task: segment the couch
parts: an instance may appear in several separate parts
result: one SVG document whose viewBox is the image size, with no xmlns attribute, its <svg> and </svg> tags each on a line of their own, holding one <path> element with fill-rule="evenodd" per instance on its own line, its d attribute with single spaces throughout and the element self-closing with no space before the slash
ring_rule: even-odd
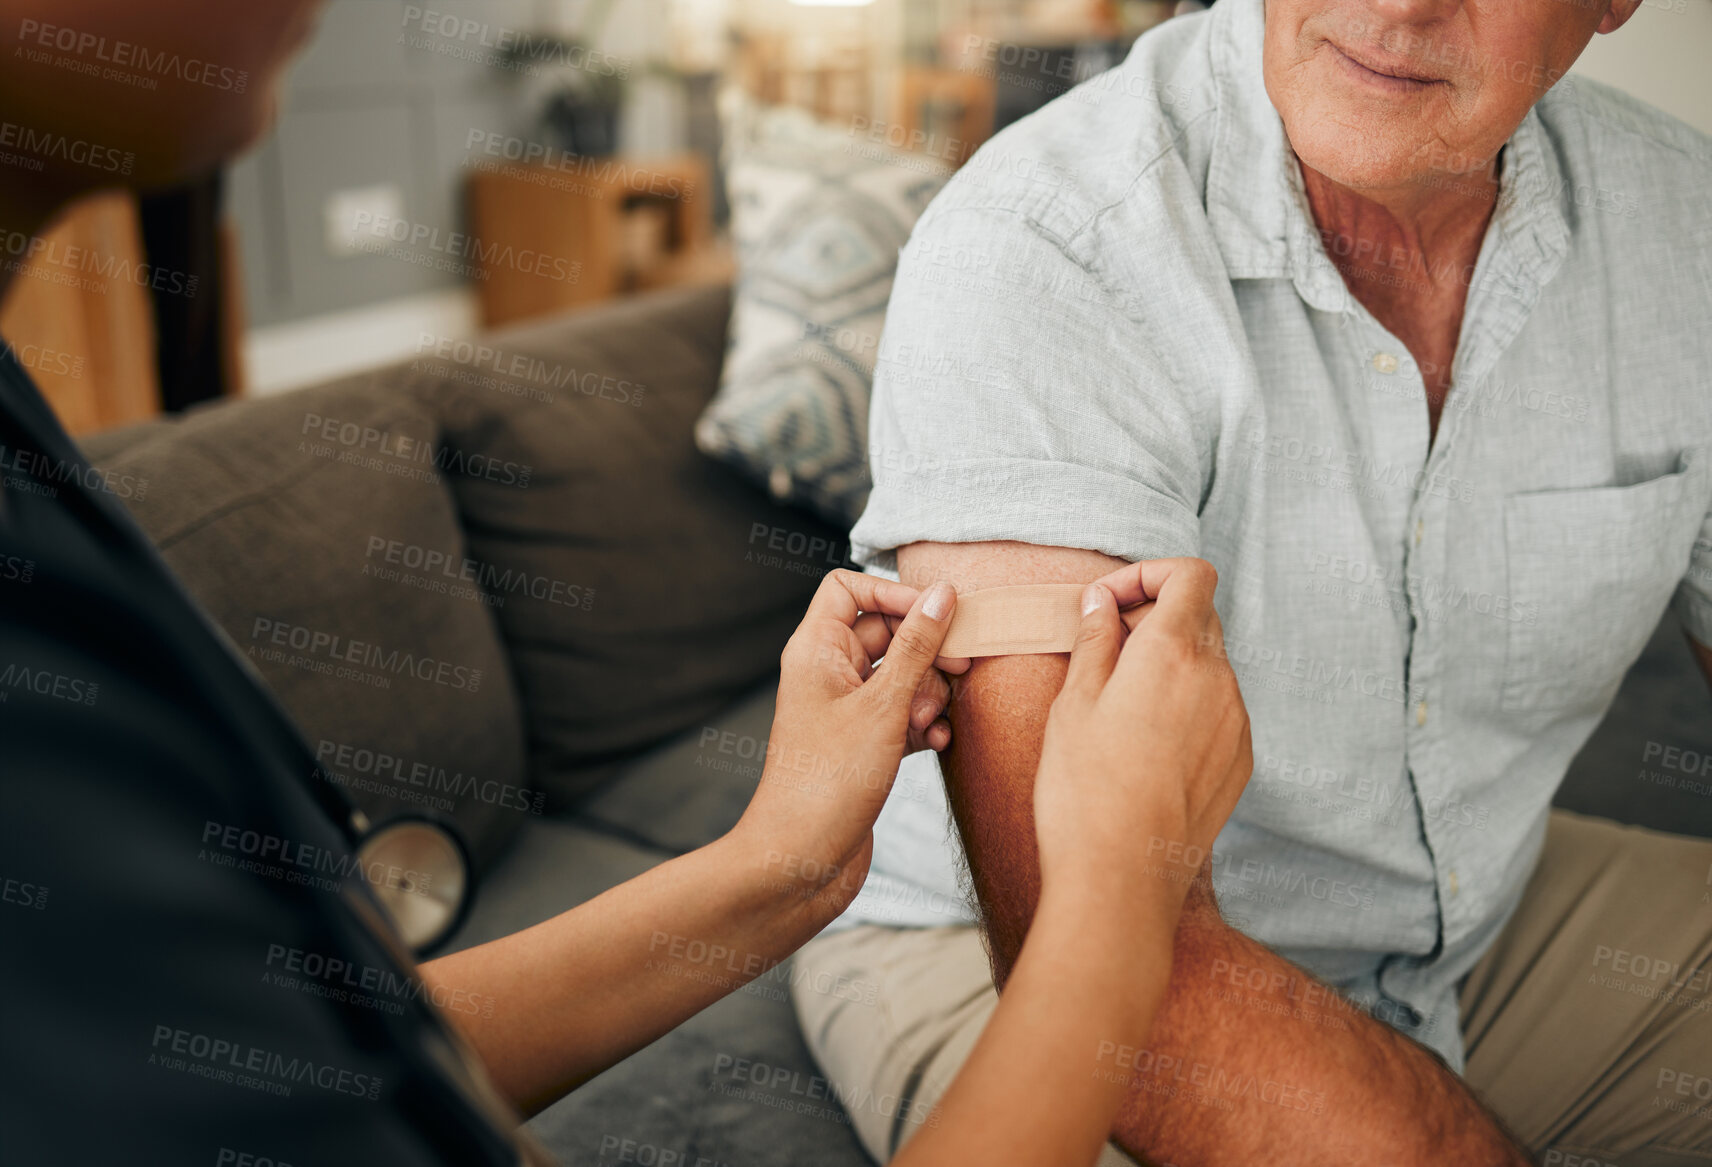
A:
<svg viewBox="0 0 1712 1167">
<path fill-rule="evenodd" d="M 737 819 L 759 775 L 758 751 L 768 736 L 778 653 L 823 572 L 845 560 L 844 532 L 786 508 L 694 450 L 692 425 L 718 383 L 730 302 L 727 287 L 661 292 L 506 331 L 466 346 L 427 336 L 411 361 L 282 396 L 232 403 L 89 439 L 86 447 L 178 573 L 287 704 L 335 779 L 376 816 L 412 808 L 453 820 L 482 872 L 472 911 L 450 947 L 474 945 L 542 920 L 721 833 Z M 793 1017 L 787 964 L 723 1001 L 531 1120 L 563 1163 L 858 1167 L 868 1161 L 814 1067 Z M 1712 796 L 1647 778 L 1662 744 L 1712 754 L 1708 694 L 1668 615 L 1558 796 L 1568 808 L 1681 832 L 1712 835 Z M 723 1090 L 739 1057 L 766 1065 L 772 1086 L 739 1098 Z"/>
</svg>

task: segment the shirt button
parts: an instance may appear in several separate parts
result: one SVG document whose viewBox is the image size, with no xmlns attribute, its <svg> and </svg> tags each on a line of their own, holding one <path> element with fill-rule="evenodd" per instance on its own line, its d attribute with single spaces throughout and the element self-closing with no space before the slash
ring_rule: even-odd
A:
<svg viewBox="0 0 1712 1167">
<path fill-rule="evenodd" d="M 1421 543 L 1424 532 L 1424 519 L 1417 519 L 1414 531 L 1414 544 L 1418 547 Z"/>
<path fill-rule="evenodd" d="M 1459 880 L 1456 872 L 1454 869 L 1447 872 L 1447 882 L 1449 895 L 1453 898 L 1459 894 Z"/>
<path fill-rule="evenodd" d="M 1386 352 L 1379 352 L 1374 355 L 1371 362 L 1373 369 L 1381 374 L 1390 375 L 1395 373 L 1399 367 L 1399 361 L 1396 355 Z"/>
<path fill-rule="evenodd" d="M 1423 699 L 1417 705 L 1415 718 L 1417 726 L 1424 726 L 1427 719 L 1427 702 Z"/>
</svg>

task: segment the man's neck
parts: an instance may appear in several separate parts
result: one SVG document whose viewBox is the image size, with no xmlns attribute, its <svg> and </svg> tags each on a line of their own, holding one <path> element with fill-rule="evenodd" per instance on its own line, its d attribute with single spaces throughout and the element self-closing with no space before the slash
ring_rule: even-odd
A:
<svg viewBox="0 0 1712 1167">
<path fill-rule="evenodd" d="M 1400 279 L 1413 284 L 1460 284 L 1466 289 L 1466 271 L 1477 257 L 1499 190 L 1496 167 L 1460 174 L 1447 173 L 1438 185 L 1387 190 L 1357 191 L 1338 183 L 1304 163 L 1301 167 L 1310 208 L 1328 253 L 1347 280 L 1397 287 Z M 1354 281 L 1351 288 L 1362 298 Z"/>
<path fill-rule="evenodd" d="M 1499 190 L 1496 168 L 1447 177 L 1445 182 L 1429 188 L 1387 192 L 1357 192 L 1341 185 L 1303 163 L 1302 170 L 1309 203 L 1327 252 L 1353 296 L 1410 351 L 1425 390 L 1429 443 L 1435 440 L 1443 405 L 1452 387 L 1452 372 L 1463 315 L 1474 269 Z"/>
</svg>

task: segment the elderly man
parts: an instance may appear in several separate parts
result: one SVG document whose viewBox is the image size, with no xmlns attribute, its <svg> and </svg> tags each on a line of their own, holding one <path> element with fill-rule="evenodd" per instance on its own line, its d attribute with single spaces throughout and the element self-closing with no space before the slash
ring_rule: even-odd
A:
<svg viewBox="0 0 1712 1167">
<path fill-rule="evenodd" d="M 1181 924 L 1169 998 L 1149 1048 L 1099 1051 L 1134 1088 L 1107 1155 L 1181 1164 L 1505 1163 L 1544 1153 L 1547 1163 L 1702 1164 L 1712 1152 L 1712 846 L 1550 811 L 1551 796 L 1671 600 L 1712 676 L 1712 425 L 1712 143 L 1653 109 L 1564 74 L 1593 35 L 1617 30 L 1640 0 L 1224 0 L 1142 37 L 1126 61 L 989 142 L 931 205 L 902 257 L 881 353 L 871 425 L 876 489 L 851 538 L 862 561 L 918 586 L 942 577 L 968 588 L 1094 579 L 1122 561 L 1199 554 L 1221 569 L 1218 608 L 1253 722 L 1256 775 L 1207 864 L 1211 883 Z M 845 1095 L 898 1101 L 852 1115 L 866 1146 L 882 1161 L 895 1152 L 971 1048 L 1027 932 L 1038 888 L 1029 796 L 1047 707 L 1065 675 L 1063 656 L 987 658 L 956 683 L 943 789 L 933 754 L 915 755 L 876 831 L 874 875 L 843 923 L 804 950 L 805 984 L 832 974 L 880 982 L 878 1009 L 804 992 L 796 1004 L 814 1052 Z M 1140 837 L 1164 870 L 1195 871 L 1204 858 Z"/>
</svg>

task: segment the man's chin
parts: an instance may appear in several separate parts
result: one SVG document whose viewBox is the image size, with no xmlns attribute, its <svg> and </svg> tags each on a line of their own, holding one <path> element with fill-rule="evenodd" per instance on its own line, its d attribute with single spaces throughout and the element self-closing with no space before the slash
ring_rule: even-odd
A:
<svg viewBox="0 0 1712 1167">
<path fill-rule="evenodd" d="M 1384 134 L 1338 127 L 1329 127 L 1290 137 L 1291 146 L 1302 163 L 1341 186 L 1357 192 L 1394 191 L 1423 186 L 1430 177 L 1422 172 L 1422 149 L 1407 143 L 1396 144 Z"/>
</svg>

